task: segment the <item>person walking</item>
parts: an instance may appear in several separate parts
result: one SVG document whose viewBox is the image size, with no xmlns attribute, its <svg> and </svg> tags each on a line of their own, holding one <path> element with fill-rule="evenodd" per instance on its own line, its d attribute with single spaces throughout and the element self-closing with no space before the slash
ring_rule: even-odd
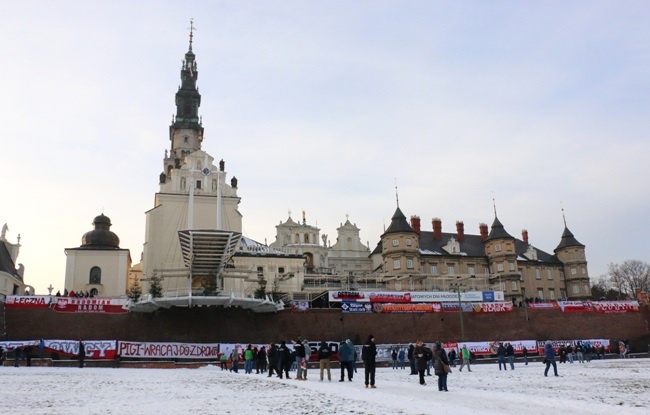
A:
<svg viewBox="0 0 650 415">
<path fill-rule="evenodd" d="M 301 336 L 300 335 L 294 343 L 295 360 L 297 371 L 296 376 L 296 380 L 303 380 L 303 372 L 301 364 L 305 358 L 305 351 Z"/>
<path fill-rule="evenodd" d="M 522 352 L 525 365 L 528 365 L 528 350 L 524 345 L 523 347 Z"/>
<path fill-rule="evenodd" d="M 391 353 L 392 365 L 392 369 L 395 370 L 397 369 L 398 363 L 397 365 L 398 359 L 398 354 L 397 349 L 393 349 Z"/>
<path fill-rule="evenodd" d="M 428 366 L 429 354 L 431 353 L 424 345 L 422 340 L 417 340 L 416 345 L 413 352 L 416 363 L 416 368 L 418 372 L 419 378 L 419 384 L 423 386 L 427 385 L 426 384 L 425 379 L 425 372 Z"/>
<path fill-rule="evenodd" d="M 459 370 L 461 373 L 463 368 L 466 364 L 468 372 L 471 372 L 470 361 L 471 356 L 469 351 L 466 345 L 464 344 L 461 349 L 460 354 L 461 360 L 461 364 Z"/>
<path fill-rule="evenodd" d="M 435 350 L 433 351 L 434 361 L 434 372 L 437 377 L 438 375 L 438 385 L 439 391 L 448 391 L 447 382 L 447 371 L 450 370 L 447 355 L 445 351 L 440 342 L 436 342 L 435 346 Z"/>
<path fill-rule="evenodd" d="M 256 359 L 256 372 L 257 374 L 266 372 L 267 368 L 267 356 L 266 347 L 262 346 L 261 345 L 255 357 Z"/>
<path fill-rule="evenodd" d="M 506 343 L 506 357 L 511 368 L 511 371 L 515 369 L 514 365 L 514 361 L 515 355 L 514 348 L 511 343 Z"/>
<path fill-rule="evenodd" d="M 289 375 L 289 371 L 291 366 L 291 352 L 287 346 L 285 341 L 282 341 L 278 349 L 279 363 L 279 368 L 280 372 L 279 376 L 282 380 L 283 376 L 283 371 L 285 374 L 287 379 L 290 379 Z"/>
<path fill-rule="evenodd" d="M 340 343 L 338 351 L 340 363 L 340 382 L 344 382 L 345 378 L 345 371 L 347 371 L 347 376 L 349 381 L 352 381 L 354 372 L 353 368 L 353 364 L 355 355 L 355 350 L 354 346 L 351 341 L 348 339 Z"/>
<path fill-rule="evenodd" d="M 405 365 L 406 353 L 404 349 L 403 348 L 399 350 L 398 354 L 398 358 L 400 363 L 400 367 L 402 370 L 405 369 Z"/>
<path fill-rule="evenodd" d="M 79 369 L 84 367 L 84 361 L 86 354 L 85 346 L 81 340 L 79 341 L 78 350 Z"/>
<path fill-rule="evenodd" d="M 234 347 L 232 351 L 230 356 L 232 364 L 231 367 L 230 371 L 233 372 L 238 373 L 238 365 L 240 356 L 239 351 L 237 347 Z"/>
<path fill-rule="evenodd" d="M 547 340 L 545 344 L 544 351 L 544 359 L 546 366 L 544 373 L 545 378 L 547 376 L 550 366 L 552 365 L 554 370 L 554 374 L 557 378 L 558 375 L 557 366 L 555 359 L 555 352 L 553 348 L 550 340 Z"/>
<path fill-rule="evenodd" d="M 325 341 L 322 341 L 320 346 L 318 350 L 318 355 L 320 371 L 320 381 L 324 381 L 324 371 L 326 368 L 327 372 L 328 381 L 331 381 L 331 376 L 330 361 L 331 351 L 328 345 Z"/>
<path fill-rule="evenodd" d="M 377 353 L 374 335 L 370 334 L 367 341 L 363 346 L 362 351 L 362 358 L 364 365 L 365 387 L 376 388 L 375 383 L 376 355 Z"/>
<path fill-rule="evenodd" d="M 502 342 L 499 342 L 497 350 L 497 357 L 499 366 L 499 370 L 502 370 L 502 366 L 503 366 L 503 370 L 507 370 L 506 361 L 506 349 Z"/>
</svg>

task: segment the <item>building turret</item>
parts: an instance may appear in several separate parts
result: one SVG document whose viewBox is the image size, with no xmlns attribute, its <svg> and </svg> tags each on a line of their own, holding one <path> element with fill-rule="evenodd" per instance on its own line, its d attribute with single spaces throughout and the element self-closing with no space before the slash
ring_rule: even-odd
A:
<svg viewBox="0 0 650 415">
<path fill-rule="evenodd" d="M 569 299 L 580 299 L 589 298 L 591 294 L 585 249 L 585 245 L 581 244 L 574 236 L 567 226 L 565 220 L 563 233 L 560 242 L 554 251 L 557 258 L 563 265 L 563 273 L 566 286 L 566 293 Z"/>
</svg>

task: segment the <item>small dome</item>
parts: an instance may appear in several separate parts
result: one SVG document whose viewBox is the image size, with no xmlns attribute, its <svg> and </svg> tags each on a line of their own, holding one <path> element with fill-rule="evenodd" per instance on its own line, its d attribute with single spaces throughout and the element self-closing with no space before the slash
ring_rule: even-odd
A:
<svg viewBox="0 0 650 415">
<path fill-rule="evenodd" d="M 94 218 L 93 224 L 95 229 L 84 234 L 82 238 L 82 247 L 100 247 L 98 246 L 106 247 L 119 248 L 119 237 L 114 233 L 110 231 L 111 223 L 110 218 L 102 214 Z"/>
</svg>

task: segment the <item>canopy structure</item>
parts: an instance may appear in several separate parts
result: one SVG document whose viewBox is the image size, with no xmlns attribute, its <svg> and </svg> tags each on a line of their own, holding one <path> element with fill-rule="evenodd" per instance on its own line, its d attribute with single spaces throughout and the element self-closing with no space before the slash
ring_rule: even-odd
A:
<svg viewBox="0 0 650 415">
<path fill-rule="evenodd" d="M 182 230 L 178 232 L 184 263 L 188 267 L 191 277 L 196 276 L 212 276 L 216 277 L 218 282 L 217 288 L 222 289 L 223 285 L 220 277 L 227 263 L 234 254 L 239 243 L 242 237 L 242 233 L 220 230 Z"/>
</svg>

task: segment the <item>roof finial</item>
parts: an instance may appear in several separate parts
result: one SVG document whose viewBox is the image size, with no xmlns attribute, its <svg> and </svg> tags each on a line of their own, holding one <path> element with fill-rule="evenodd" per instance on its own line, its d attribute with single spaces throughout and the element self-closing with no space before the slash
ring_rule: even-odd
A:
<svg viewBox="0 0 650 415">
<path fill-rule="evenodd" d="M 189 47 L 189 51 L 192 51 L 193 33 L 194 29 L 195 31 L 196 29 L 193 24 L 193 18 L 191 18 L 190 20 L 190 24 Z"/>
<path fill-rule="evenodd" d="M 492 197 L 493 202 L 493 206 L 495 217 L 495 218 L 497 217 L 497 213 L 496 204 L 494 196 L 494 192 L 492 192 L 493 198 Z"/>
<path fill-rule="evenodd" d="M 567 226 L 566 219 L 564 211 L 564 210 L 563 206 L 561 209 L 564 223 L 566 229 Z"/>
<path fill-rule="evenodd" d="M 396 198 L 397 208 L 399 208 L 399 202 L 398 189 L 396 179 L 395 177 L 395 186 Z"/>
</svg>

